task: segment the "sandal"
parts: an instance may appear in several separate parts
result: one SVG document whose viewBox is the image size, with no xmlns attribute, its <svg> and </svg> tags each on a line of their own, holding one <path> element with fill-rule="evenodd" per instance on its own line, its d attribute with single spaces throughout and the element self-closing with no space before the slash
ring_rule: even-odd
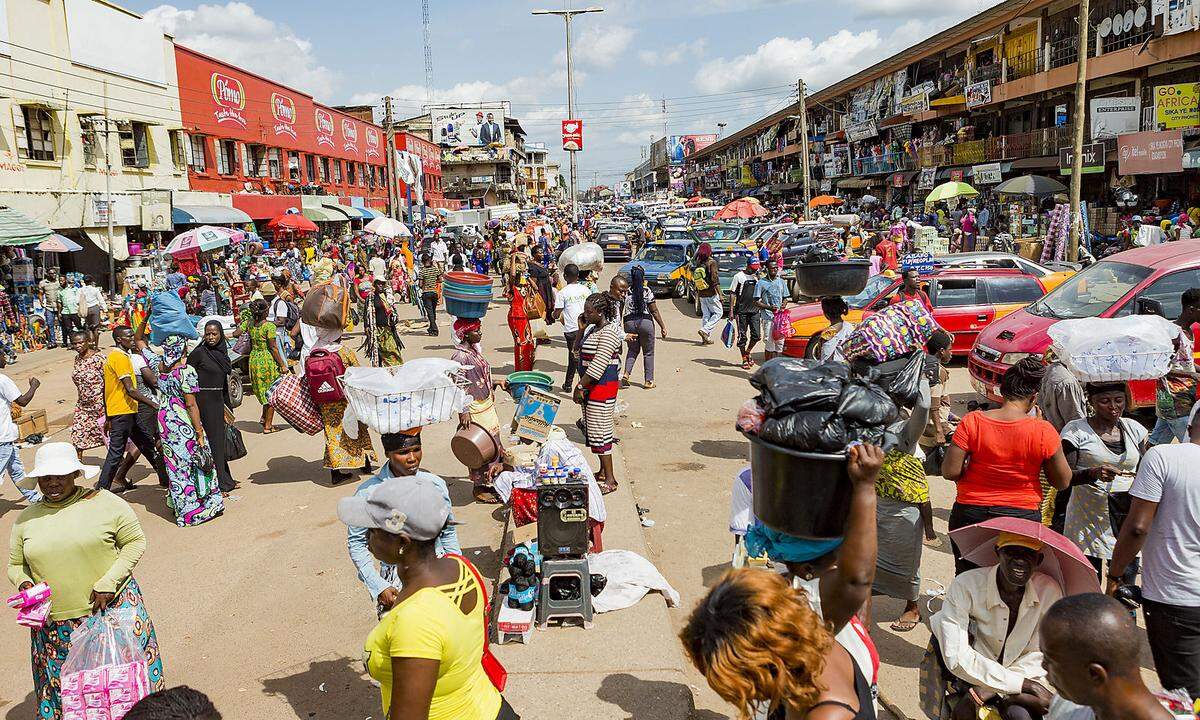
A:
<svg viewBox="0 0 1200 720">
<path fill-rule="evenodd" d="M 911 632 L 919 623 L 919 621 L 903 620 L 897 620 L 888 627 L 893 631 L 899 633 Z"/>
<path fill-rule="evenodd" d="M 643 388 L 647 390 L 653 389 L 657 386 L 656 385 L 653 381 L 646 381 L 648 382 L 644 383 Z"/>
<path fill-rule="evenodd" d="M 626 375 L 621 377 L 620 382 L 620 387 L 625 388 L 629 387 L 630 383 L 629 376 Z"/>
<path fill-rule="evenodd" d="M 602 495 L 606 495 L 610 494 L 618 489 L 618 483 L 607 484 L 609 483 L 601 483 L 600 487 Z"/>
<path fill-rule="evenodd" d="M 268 434 L 272 434 L 276 432 L 280 431 L 280 428 L 276 428 L 272 426 L 272 427 L 268 428 L 264 426 L 263 431 L 264 435 Z"/>
</svg>

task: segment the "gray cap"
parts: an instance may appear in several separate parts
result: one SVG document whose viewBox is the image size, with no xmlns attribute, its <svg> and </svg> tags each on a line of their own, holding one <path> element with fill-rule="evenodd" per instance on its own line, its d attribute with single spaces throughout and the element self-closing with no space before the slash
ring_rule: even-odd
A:
<svg viewBox="0 0 1200 720">
<path fill-rule="evenodd" d="M 371 488 L 363 495 L 355 495 L 341 499 L 338 504 L 338 518 L 348 526 L 381 529 L 393 534 L 404 534 L 418 541 L 429 541 L 437 537 L 449 521 L 451 508 L 443 490 L 433 479 L 418 475 L 412 477 L 390 478 Z"/>
</svg>

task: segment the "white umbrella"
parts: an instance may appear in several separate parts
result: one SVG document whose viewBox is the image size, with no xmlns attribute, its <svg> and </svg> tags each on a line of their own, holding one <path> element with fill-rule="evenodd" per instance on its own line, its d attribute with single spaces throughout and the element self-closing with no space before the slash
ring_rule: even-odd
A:
<svg viewBox="0 0 1200 720">
<path fill-rule="evenodd" d="M 412 233 L 404 223 L 388 217 L 380 217 L 372 220 L 365 225 L 364 230 L 383 237 L 395 238 L 400 237 L 412 237 Z"/>
</svg>

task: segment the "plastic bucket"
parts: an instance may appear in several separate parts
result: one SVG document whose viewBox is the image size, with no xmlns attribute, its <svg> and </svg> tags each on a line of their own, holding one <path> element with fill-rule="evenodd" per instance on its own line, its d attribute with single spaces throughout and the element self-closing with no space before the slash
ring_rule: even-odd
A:
<svg viewBox="0 0 1200 720">
<path fill-rule="evenodd" d="M 829 454 L 805 452 L 779 446 L 762 440 L 755 436 L 743 433 L 751 443 L 751 461 L 753 476 L 753 511 L 756 518 L 772 530 L 803 538 L 816 539 L 842 538 L 850 506 L 852 488 L 845 454 Z"/>
<path fill-rule="evenodd" d="M 553 387 L 553 379 L 547 374 L 536 371 L 518 371 L 507 376 L 509 393 L 517 403 L 521 402 L 528 387 L 534 387 L 546 391 L 551 391 Z"/>
<path fill-rule="evenodd" d="M 448 300 L 452 299 L 460 302 L 475 303 L 488 303 L 492 300 L 490 296 L 471 295 L 459 293 L 454 291 L 443 291 L 443 297 Z"/>
<path fill-rule="evenodd" d="M 492 284 L 492 280 L 489 276 L 471 272 L 449 272 L 444 275 L 444 283 L 448 284 L 467 285 L 472 285 L 479 286 L 484 285 L 490 287 Z"/>
<path fill-rule="evenodd" d="M 456 299 L 449 297 L 445 297 L 446 310 L 448 314 L 456 317 L 472 319 L 482 318 L 486 313 L 488 305 L 486 301 L 481 302 L 465 301 Z"/>
<path fill-rule="evenodd" d="M 443 292 L 450 292 L 461 295 L 475 297 L 492 297 L 492 292 L 491 287 L 467 286 L 443 285 Z"/>
</svg>

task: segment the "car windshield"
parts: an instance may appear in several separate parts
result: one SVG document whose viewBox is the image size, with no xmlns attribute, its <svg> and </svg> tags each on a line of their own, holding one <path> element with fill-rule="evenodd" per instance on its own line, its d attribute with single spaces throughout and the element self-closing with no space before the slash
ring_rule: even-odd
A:
<svg viewBox="0 0 1200 720">
<path fill-rule="evenodd" d="M 739 228 L 708 227 L 706 228 L 699 228 L 694 230 L 695 235 L 704 241 L 729 241 L 736 240 L 740 232 Z"/>
<path fill-rule="evenodd" d="M 674 229 L 669 229 L 663 232 L 663 239 L 668 240 L 689 240 L 691 235 L 690 231 Z"/>
<path fill-rule="evenodd" d="M 712 257 L 716 260 L 720 272 L 735 272 L 745 268 L 747 259 L 750 256 L 746 253 L 732 252 L 725 252 L 721 253 L 714 253 Z"/>
<path fill-rule="evenodd" d="M 648 262 L 683 263 L 686 257 L 684 248 L 679 246 L 661 245 L 649 245 L 642 249 L 637 255 L 635 259 Z"/>
<path fill-rule="evenodd" d="M 1098 317 L 1153 272 L 1151 268 L 1119 262 L 1102 261 L 1073 276 L 1042 299 L 1028 307 L 1027 311 L 1037 316 L 1059 319 Z"/>
<path fill-rule="evenodd" d="M 875 297 L 892 283 L 894 280 L 883 275 L 874 275 L 869 279 L 865 288 L 859 293 L 853 296 L 849 296 L 844 298 L 851 309 L 861 309 L 867 306 Z"/>
</svg>

